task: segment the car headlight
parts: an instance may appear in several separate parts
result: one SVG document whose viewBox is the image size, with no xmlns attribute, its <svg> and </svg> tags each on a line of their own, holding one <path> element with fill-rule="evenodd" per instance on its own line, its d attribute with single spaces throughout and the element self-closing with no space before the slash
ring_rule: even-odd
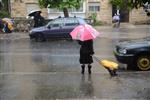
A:
<svg viewBox="0 0 150 100">
<path fill-rule="evenodd" d="M 122 49 L 119 49 L 119 53 L 124 54 L 128 53 L 126 52 L 128 51 L 124 48 L 120 48 Z"/>
</svg>

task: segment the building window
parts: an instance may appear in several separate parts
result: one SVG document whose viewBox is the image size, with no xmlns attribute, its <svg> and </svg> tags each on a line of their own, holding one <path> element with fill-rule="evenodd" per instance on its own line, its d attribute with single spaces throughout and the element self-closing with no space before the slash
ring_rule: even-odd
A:
<svg viewBox="0 0 150 100">
<path fill-rule="evenodd" d="M 88 5 L 89 12 L 99 12 L 100 10 L 100 2 L 89 2 Z"/>
</svg>

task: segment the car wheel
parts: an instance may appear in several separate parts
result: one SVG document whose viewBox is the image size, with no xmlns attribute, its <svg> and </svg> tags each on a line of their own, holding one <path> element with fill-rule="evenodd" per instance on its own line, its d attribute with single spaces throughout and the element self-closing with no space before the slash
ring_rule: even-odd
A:
<svg viewBox="0 0 150 100">
<path fill-rule="evenodd" d="M 138 57 L 137 58 L 137 62 L 136 60 L 137 66 L 138 69 L 143 71 L 150 70 L 150 56 L 146 55 L 142 55 Z"/>
<path fill-rule="evenodd" d="M 38 33 L 35 39 L 37 42 L 43 42 L 47 40 L 45 39 L 43 34 L 42 33 Z"/>
</svg>

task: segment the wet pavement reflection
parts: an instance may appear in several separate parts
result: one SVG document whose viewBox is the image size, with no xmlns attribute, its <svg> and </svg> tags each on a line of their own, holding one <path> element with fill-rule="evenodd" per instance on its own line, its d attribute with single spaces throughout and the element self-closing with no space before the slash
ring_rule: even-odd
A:
<svg viewBox="0 0 150 100">
<path fill-rule="evenodd" d="M 38 42 L 30 41 L 29 38 L 19 38 L 18 33 L 13 33 L 0 40 L 0 100 L 41 100 L 76 99 L 82 100 L 91 99 L 108 99 L 112 100 L 121 99 L 133 99 L 150 100 L 150 83 L 149 85 L 150 77 L 150 72 L 148 71 L 143 72 L 133 71 L 129 71 L 123 70 L 118 72 L 119 76 L 117 77 L 110 77 L 106 69 L 101 66 L 98 62 L 94 61 L 91 75 L 87 74 L 87 67 L 85 75 L 80 74 L 80 65 L 78 61 L 79 57 L 79 46 L 77 42 L 63 39 L 57 39 L 49 40 L 45 42 Z M 135 38 L 139 38 L 149 36 L 149 32 L 146 25 L 145 29 L 141 28 L 139 32 L 135 29 L 122 29 L 118 30 L 110 29 L 101 29 L 102 36 L 94 41 L 95 56 L 104 59 L 108 59 L 116 61 L 113 52 L 114 47 L 117 42 L 131 39 Z M 141 31 L 143 33 L 141 36 Z M 27 37 L 27 33 L 25 36 Z"/>
<path fill-rule="evenodd" d="M 0 79 L 0 99 L 3 100 L 43 100 L 70 99 L 75 99 L 80 98 L 81 100 L 86 98 L 87 99 L 105 98 L 110 99 L 131 99 L 131 98 L 144 100 L 148 100 L 150 97 L 149 95 L 150 91 L 150 86 L 148 82 L 150 81 L 148 73 L 137 73 L 128 73 L 128 77 L 127 74 L 121 74 L 121 76 L 115 78 L 111 78 L 106 74 L 95 73 L 90 76 L 86 74 L 85 76 L 75 73 L 11 73 L 8 74 L 1 74 Z"/>
<path fill-rule="evenodd" d="M 5 68 L 6 67 L 2 67 L 0 71 L 2 72 L 17 71 L 25 72 L 40 71 L 57 71 L 58 68 L 60 71 L 64 69 L 69 71 L 69 67 L 68 69 L 63 68 L 65 67 L 75 65 L 76 60 L 78 60 L 76 53 L 77 55 L 78 53 L 78 46 L 76 43 L 72 42 L 65 42 L 65 40 L 58 41 L 61 43 L 57 43 L 57 41 L 52 41 L 44 43 L 42 43 L 28 42 L 31 40 L 24 40 L 10 41 L 8 42 L 4 40 L 4 41 L 1 42 L 1 66 L 8 66 Z M 64 66 L 65 62 L 69 61 L 68 60 L 70 61 Z M 72 70 L 73 68 L 73 67 L 71 68 Z M 73 59 L 76 58 L 75 60 Z"/>
</svg>

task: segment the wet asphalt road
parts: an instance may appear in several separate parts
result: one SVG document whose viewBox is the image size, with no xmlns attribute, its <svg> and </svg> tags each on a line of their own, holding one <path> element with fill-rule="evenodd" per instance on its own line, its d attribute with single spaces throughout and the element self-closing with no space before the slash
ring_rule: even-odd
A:
<svg viewBox="0 0 150 100">
<path fill-rule="evenodd" d="M 80 65 L 78 61 L 79 57 L 79 46 L 76 41 L 73 41 L 61 39 L 57 39 L 49 40 L 46 42 L 41 43 L 39 42 L 30 41 L 27 34 L 17 33 L 12 33 L 1 36 L 0 41 L 0 100 L 45 100 L 68 99 L 78 99 L 82 100 L 93 99 L 95 100 L 100 99 L 118 100 L 123 99 L 150 100 L 150 72 L 148 71 L 143 72 L 120 70 L 118 72 L 118 77 L 111 78 L 108 73 L 98 62 L 94 61 L 91 76 L 86 71 L 85 75 L 80 75 Z M 132 26 L 129 28 L 114 29 L 110 28 L 96 28 L 103 33 L 100 38 L 94 39 L 94 44 L 95 56 L 104 59 L 109 59 L 113 61 L 116 61 L 113 54 L 113 48 L 116 43 L 120 41 L 131 39 L 139 38 L 147 36 L 150 36 L 150 26 Z M 120 64 L 121 68 L 125 66 Z"/>
</svg>

